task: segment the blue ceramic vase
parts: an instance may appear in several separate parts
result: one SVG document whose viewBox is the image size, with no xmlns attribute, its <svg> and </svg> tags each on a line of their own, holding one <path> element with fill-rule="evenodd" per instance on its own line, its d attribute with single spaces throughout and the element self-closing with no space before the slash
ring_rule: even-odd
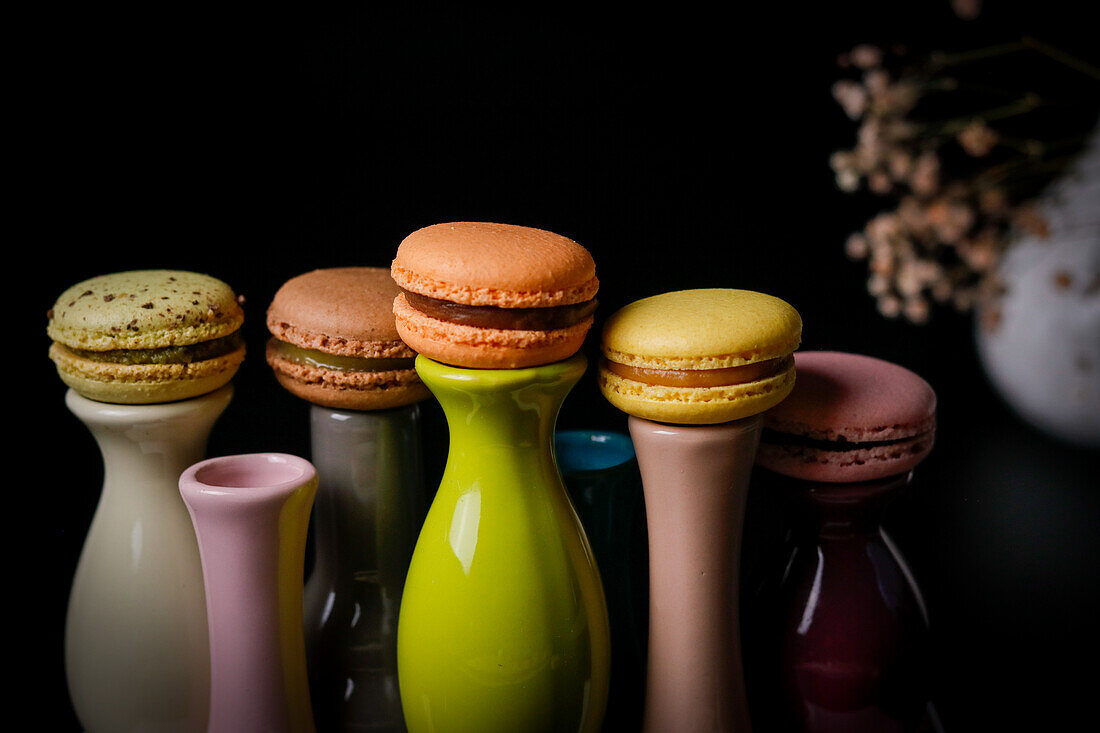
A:
<svg viewBox="0 0 1100 733">
<path fill-rule="evenodd" d="M 645 681 L 645 643 L 647 623 L 648 557 L 641 479 L 632 441 L 626 433 L 589 430 L 566 430 L 555 433 L 556 457 L 564 482 L 583 525 L 599 567 L 607 601 L 611 639 L 611 674 L 608 707 L 603 730 L 637 730 L 641 726 Z"/>
</svg>

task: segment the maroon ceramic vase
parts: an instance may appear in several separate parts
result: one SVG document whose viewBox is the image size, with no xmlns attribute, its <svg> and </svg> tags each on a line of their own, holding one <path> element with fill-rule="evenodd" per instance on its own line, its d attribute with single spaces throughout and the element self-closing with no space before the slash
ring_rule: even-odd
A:
<svg viewBox="0 0 1100 733">
<path fill-rule="evenodd" d="M 930 701 L 930 640 L 927 614 L 922 597 L 904 560 L 880 523 L 888 499 L 909 483 L 911 473 L 858 483 L 821 483 L 797 480 L 760 470 L 754 489 L 782 492 L 789 502 L 790 530 L 786 552 L 774 568 L 775 577 L 751 604 L 746 632 L 751 647 L 749 669 L 755 723 L 761 730 L 868 733 L 939 730 L 939 724 Z"/>
</svg>

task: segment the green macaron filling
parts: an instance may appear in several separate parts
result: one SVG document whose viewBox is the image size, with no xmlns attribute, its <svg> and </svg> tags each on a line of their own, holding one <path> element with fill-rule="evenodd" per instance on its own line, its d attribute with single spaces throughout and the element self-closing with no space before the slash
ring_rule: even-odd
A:
<svg viewBox="0 0 1100 733">
<path fill-rule="evenodd" d="M 274 340 L 277 355 L 293 362 L 311 367 L 339 371 L 362 372 L 405 370 L 414 368 L 414 358 L 371 358 L 337 355 L 311 349 L 304 348 L 279 340 Z"/>
<path fill-rule="evenodd" d="M 100 362 L 128 365 L 147 365 L 187 364 L 220 357 L 237 350 L 244 344 L 239 330 L 227 336 L 193 344 L 141 349 L 120 349 L 97 351 L 66 347 L 69 351 L 83 359 Z"/>
</svg>

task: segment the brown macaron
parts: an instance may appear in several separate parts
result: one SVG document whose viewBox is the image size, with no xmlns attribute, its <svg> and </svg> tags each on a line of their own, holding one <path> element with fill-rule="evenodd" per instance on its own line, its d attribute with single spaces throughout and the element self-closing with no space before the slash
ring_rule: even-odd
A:
<svg viewBox="0 0 1100 733">
<path fill-rule="evenodd" d="M 578 351 L 592 323 L 598 285 L 593 258 L 584 247 L 561 235 L 529 227 L 483 222 L 456 222 L 429 226 L 412 233 L 401 243 L 390 272 L 402 292 L 393 302 L 398 331 L 406 343 L 429 358 L 456 366 L 476 368 L 515 368 L 536 366 L 566 359 Z"/>
<path fill-rule="evenodd" d="M 267 312 L 267 326 L 273 337 L 267 345 L 266 358 L 280 384 L 294 395 L 315 404 L 336 409 L 373 410 L 393 408 L 420 401 L 430 394 L 416 373 L 413 364 L 416 353 L 402 341 L 395 326 L 392 304 L 399 291 L 386 268 L 347 267 L 316 270 L 290 279 L 277 291 Z"/>
</svg>

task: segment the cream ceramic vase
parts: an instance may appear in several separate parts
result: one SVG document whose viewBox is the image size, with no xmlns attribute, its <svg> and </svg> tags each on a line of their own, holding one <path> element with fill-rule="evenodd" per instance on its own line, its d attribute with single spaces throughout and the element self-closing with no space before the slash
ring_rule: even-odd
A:
<svg viewBox="0 0 1100 733">
<path fill-rule="evenodd" d="M 102 493 L 77 566 L 70 594 L 65 633 L 65 667 L 70 695 L 81 725 L 89 733 L 135 731 L 205 731 L 209 698 L 209 661 L 206 610 L 201 563 L 194 530 L 176 484 L 183 469 L 203 457 L 211 428 L 232 399 L 232 387 L 226 386 L 212 393 L 185 401 L 146 405 L 117 405 L 90 401 L 71 390 L 66 393 L 66 406 L 90 429 L 103 455 L 105 472 Z"/>
</svg>

